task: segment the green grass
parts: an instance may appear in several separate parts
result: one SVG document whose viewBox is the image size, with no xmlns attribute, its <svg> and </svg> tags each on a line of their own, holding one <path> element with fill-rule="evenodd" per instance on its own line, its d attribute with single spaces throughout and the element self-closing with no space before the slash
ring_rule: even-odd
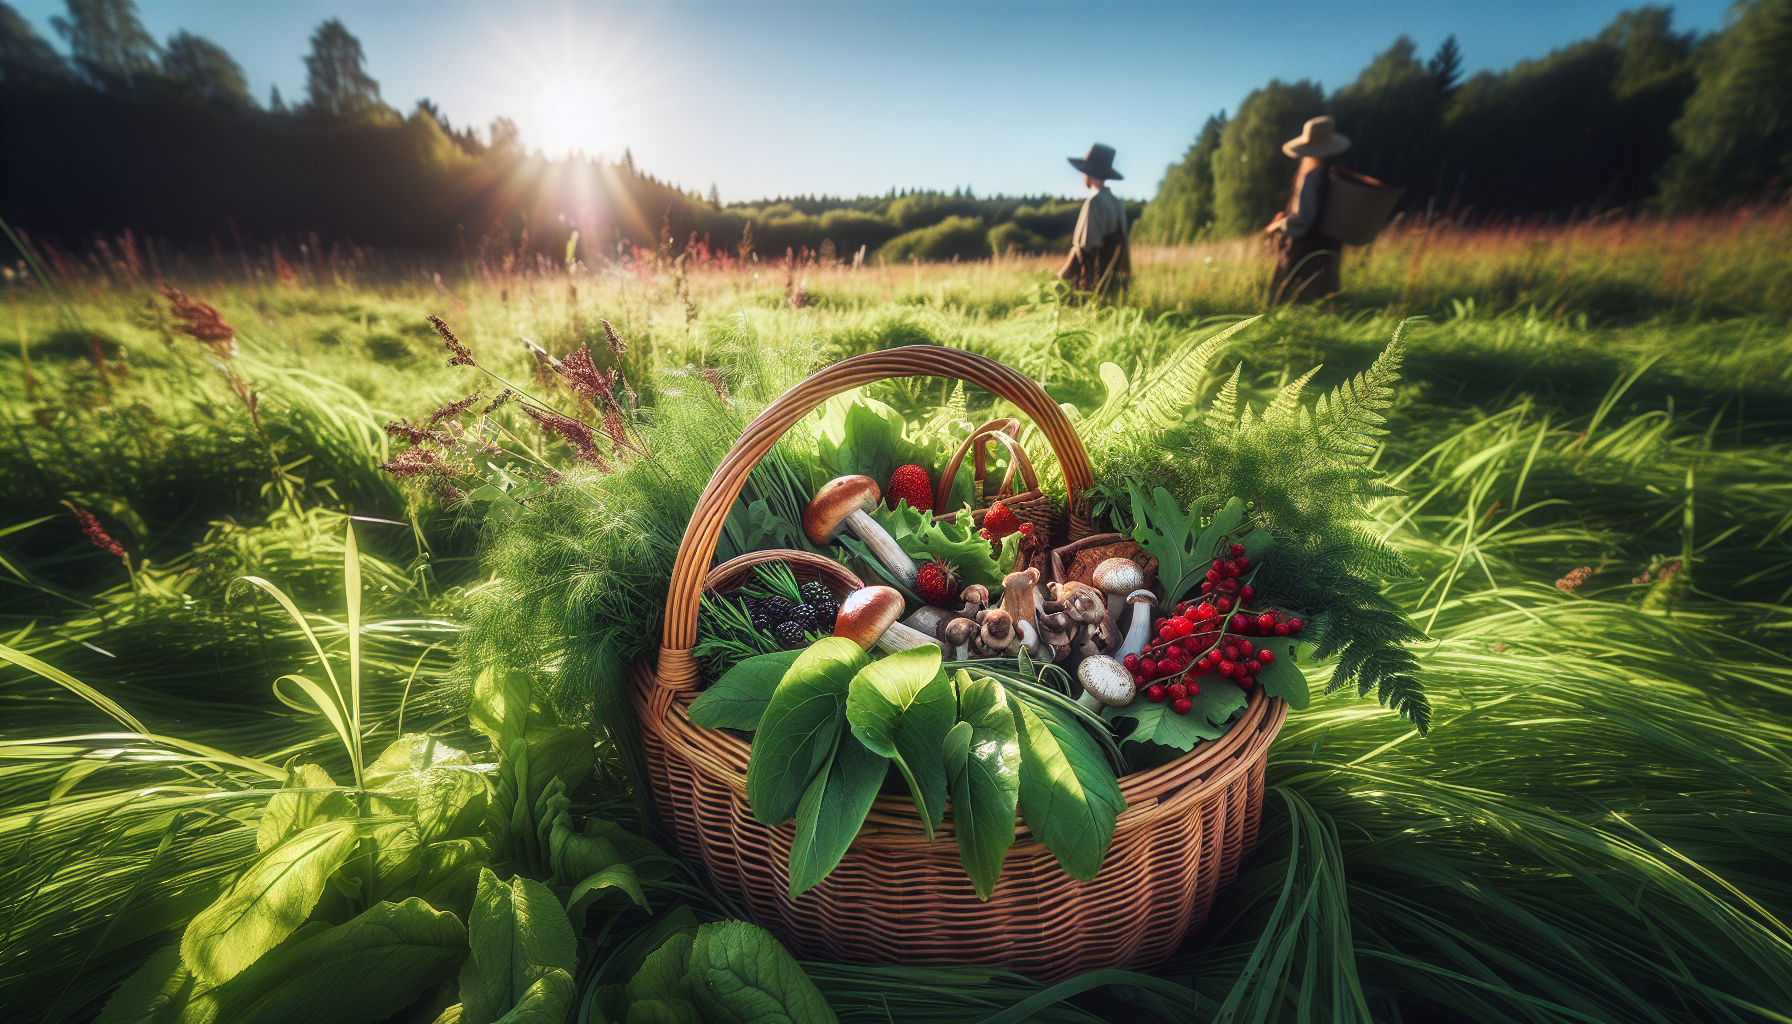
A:
<svg viewBox="0 0 1792 1024">
<path fill-rule="evenodd" d="M 1321 387 L 1363 368 L 1407 314 L 1409 358 L 1380 464 L 1405 493 L 1374 508 L 1376 526 L 1419 570 L 1392 595 L 1433 638 L 1418 650 L 1436 717 L 1426 739 L 1371 703 L 1335 695 L 1292 717 L 1272 753 L 1263 841 L 1207 926 L 1148 977 L 1102 975 L 1052 989 L 998 971 L 807 965 L 844 1020 L 1774 1021 L 1792 1018 L 1792 542 L 1792 336 L 1782 214 L 1738 226 L 1699 221 L 1473 235 L 1407 232 L 1346 264 L 1350 292 L 1327 308 L 1275 312 L 1242 334 L 1234 352 L 1254 400 L 1322 361 Z M 27 389 L 18 340 L 1 329 L 0 642 L 91 685 L 159 735 L 278 765 L 301 752 L 344 779 L 351 769 L 329 724 L 274 697 L 277 676 L 317 669 L 313 648 L 276 604 L 236 578 L 261 575 L 291 594 L 333 658 L 348 646 L 342 575 L 344 515 L 359 516 L 366 746 L 424 726 L 477 750 L 460 714 L 469 658 L 531 661 L 564 706 L 604 715 L 621 660 L 656 642 L 655 599 L 686 511 L 733 428 L 809 368 L 857 352 L 915 342 L 970 348 L 1024 369 L 1083 412 L 1100 404 L 1102 361 L 1133 373 L 1260 304 L 1263 265 L 1221 246 L 1143 254 L 1132 307 L 1100 311 L 1057 302 L 1045 261 L 802 270 L 803 309 L 788 302 L 784 269 L 600 272 L 569 280 L 471 268 L 436 278 L 280 282 L 192 276 L 181 284 L 239 328 L 233 371 L 259 395 L 259 427 L 208 349 L 165 330 L 145 281 L 62 281 L 60 303 L 21 285 L 13 295 L 34 381 Z M 79 1020 L 242 867 L 266 790 L 253 769 L 169 741 L 141 742 L 67 686 L 12 665 L 0 667 L 0 979 L 7 1019 Z M 380 427 L 498 384 L 447 362 L 422 315 L 444 316 L 487 366 L 513 382 L 534 375 L 524 338 L 563 355 L 582 337 L 604 353 L 601 316 L 630 343 L 623 365 L 653 412 L 656 459 L 607 478 L 573 475 L 526 530 L 477 519 L 377 470 L 395 446 Z M 580 801 L 629 822 L 623 743 Z M 128 552 L 131 570 L 84 539 L 62 500 L 93 510 Z M 628 644 L 592 629 L 594 609 L 645 608 Z M 686 366 L 732 368 L 732 408 L 702 396 Z M 592 965 L 617 960 L 624 934 L 591 934 Z M 703 916 L 727 916 L 726 900 L 679 883 Z M 914 408 L 933 391 L 890 387 L 881 397 Z M 1591 578 L 1565 592 L 1555 583 L 1583 565 Z"/>
</svg>

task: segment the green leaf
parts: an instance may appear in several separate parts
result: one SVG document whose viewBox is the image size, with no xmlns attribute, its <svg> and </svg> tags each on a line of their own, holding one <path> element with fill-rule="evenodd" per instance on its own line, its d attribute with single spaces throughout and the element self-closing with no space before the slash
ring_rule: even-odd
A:
<svg viewBox="0 0 1792 1024">
<path fill-rule="evenodd" d="M 495 1023 L 498 1024 L 564 1024 L 578 993 L 570 973 L 557 968 L 535 981 L 515 1006 Z"/>
<path fill-rule="evenodd" d="M 1155 489 L 1150 502 L 1136 486 L 1131 492 L 1134 527 L 1133 537 L 1146 552 L 1158 559 L 1158 579 L 1166 587 L 1165 604 L 1174 603 L 1187 591 L 1182 582 L 1198 564 L 1204 573 L 1211 558 L 1197 549 L 1201 525 L 1197 510 L 1183 511 L 1169 491 L 1161 487 Z"/>
<path fill-rule="evenodd" d="M 288 836 L 317 824 L 351 815 L 353 807 L 347 796 L 321 766 L 302 764 L 290 768 L 283 789 L 270 798 L 257 829 L 257 848 L 263 854 Z"/>
<path fill-rule="evenodd" d="M 1168 701 L 1157 703 L 1136 699 L 1132 705 L 1104 708 L 1104 718 L 1133 717 L 1139 724 L 1126 738 L 1127 742 L 1153 743 L 1180 750 L 1190 750 L 1199 741 L 1215 739 L 1225 735 L 1232 717 L 1247 705 L 1246 694 L 1236 685 L 1223 679 L 1205 678 L 1199 682 L 1200 692 L 1190 697 L 1192 707 L 1189 714 L 1179 715 L 1173 712 Z"/>
<path fill-rule="evenodd" d="M 981 899 L 989 898 L 1002 871 L 1004 857 L 1015 838 L 1015 815 L 1019 786 L 1020 749 L 1014 718 L 1003 687 L 995 679 L 983 678 L 962 685 L 959 697 L 959 718 L 973 727 L 966 768 L 952 784 L 953 821 L 963 865 Z"/>
<path fill-rule="evenodd" d="M 1084 881 L 1092 880 L 1099 871 L 1112 838 L 1116 818 L 1125 805 L 1121 791 L 1100 750 L 1081 727 L 1048 711 L 1037 712 L 1024 701 L 1012 701 L 1020 746 L 1019 801 L 1022 814 L 1034 835 L 1051 851 L 1067 874 Z"/>
<path fill-rule="evenodd" d="M 1285 700 L 1293 710 L 1305 710 L 1310 704 L 1310 685 L 1297 664 L 1297 641 L 1290 638 L 1276 638 L 1259 642 L 1259 649 L 1273 651 L 1275 660 L 1264 666 L 1255 680 L 1267 695 Z"/>
<path fill-rule="evenodd" d="M 990 542 L 982 538 L 970 520 L 936 522 L 931 514 L 915 510 L 904 501 L 892 509 L 882 505 L 868 513 L 886 530 L 904 551 L 920 563 L 938 557 L 955 564 L 966 584 L 981 584 L 993 589 L 1000 587 L 1004 575 L 998 558 L 992 554 Z"/>
<path fill-rule="evenodd" d="M 471 951 L 458 976 L 463 1005 L 463 1024 L 492 1024 L 520 1004 L 536 982 L 557 970 L 570 975 L 576 968 L 576 946 L 570 923 L 561 904 L 541 882 L 519 877 L 507 885 L 488 870 L 482 870 L 470 919 L 469 936 Z"/>
<path fill-rule="evenodd" d="M 1242 499 L 1234 496 L 1215 514 L 1213 520 L 1201 534 L 1194 546 L 1194 562 L 1187 570 L 1198 577 L 1204 574 L 1222 546 L 1229 546 L 1233 536 L 1244 525 L 1245 505 Z M 1195 586 L 1195 579 L 1182 579 L 1185 586 Z"/>
<path fill-rule="evenodd" d="M 423 992 L 447 979 L 467 952 L 467 931 L 453 914 L 437 912 L 419 898 L 410 898 L 401 903 L 379 902 L 346 924 L 325 928 L 299 942 L 282 945 L 227 984 L 207 994 L 220 1021 L 323 1021 L 352 1024 L 383 1020 L 414 1002 Z"/>
<path fill-rule="evenodd" d="M 968 760 L 973 730 L 969 722 L 958 721 L 948 732 L 942 746 L 944 765 L 949 785 L 954 784 L 964 769 Z M 960 670 L 960 675 L 965 675 L 964 670 Z"/>
<path fill-rule="evenodd" d="M 957 699 L 951 680 L 940 670 L 942 651 L 938 646 L 925 645 L 886 656 L 862 668 L 852 681 L 845 711 L 854 735 L 869 749 L 894 762 L 906 781 L 930 839 L 944 815 L 948 780 L 941 755 L 946 734 L 955 724 Z"/>
<path fill-rule="evenodd" d="M 360 833 L 352 822 L 333 820 L 294 835 L 259 858 L 224 895 L 192 919 L 180 943 L 183 960 L 200 980 L 213 986 L 226 982 L 282 941 L 306 920 L 330 878 L 357 848 Z"/>
<path fill-rule="evenodd" d="M 853 676 L 870 661 L 866 654 L 854 641 L 833 637 L 823 639 L 803 650 L 779 683 L 763 715 L 752 747 L 747 776 L 747 795 L 756 821 L 775 826 L 791 819 L 811 782 L 825 765 L 844 722 L 844 706 Z"/>
<path fill-rule="evenodd" d="M 837 1024 L 837 1017 L 823 996 L 781 944 L 764 929 L 742 921 L 724 921 L 702 925 L 690 954 L 691 988 L 703 1020 L 712 1024 Z"/>
<path fill-rule="evenodd" d="M 468 713 L 469 725 L 476 731 L 486 736 L 498 751 L 507 751 L 515 739 L 522 737 L 528 722 L 531 682 L 527 672 L 492 668 L 483 671 L 476 677 Z"/>
<path fill-rule="evenodd" d="M 631 1004 L 623 1024 L 706 1024 L 694 1003 L 681 999 L 656 999 Z"/>
<path fill-rule="evenodd" d="M 568 896 L 568 916 L 574 923 L 583 923 L 588 907 L 611 889 L 617 889 L 627 894 L 636 905 L 647 909 L 649 905 L 633 866 L 626 863 L 618 863 L 605 868 L 585 878 L 575 885 Z"/>
<path fill-rule="evenodd" d="M 781 651 L 748 658 L 737 663 L 692 702 L 688 712 L 691 722 L 706 728 L 729 728 L 747 731 L 756 730 L 773 693 L 801 651 Z"/>
<path fill-rule="evenodd" d="M 793 899 L 825 878 L 837 866 L 857 834 L 887 774 L 889 759 L 869 749 L 848 731 L 837 734 L 837 746 L 832 758 L 803 795 L 795 815 L 795 833 L 789 863 L 789 894 Z"/>
<path fill-rule="evenodd" d="M 681 932 L 674 935 L 648 956 L 628 983 L 626 993 L 631 1003 L 647 1000 L 690 1000 L 689 963 L 695 937 L 694 933 Z"/>
<path fill-rule="evenodd" d="M 94 1024 L 178 1024 L 195 988 L 195 978 L 182 962 L 178 945 L 169 945 L 157 951 L 111 995 Z"/>
</svg>

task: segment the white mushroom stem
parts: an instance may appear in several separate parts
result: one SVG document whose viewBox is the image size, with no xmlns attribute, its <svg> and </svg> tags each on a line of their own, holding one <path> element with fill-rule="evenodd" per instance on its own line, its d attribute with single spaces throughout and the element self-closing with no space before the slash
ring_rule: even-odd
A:
<svg viewBox="0 0 1792 1024">
<path fill-rule="evenodd" d="M 878 648 L 888 653 L 894 653 L 925 645 L 942 646 L 939 640 L 911 627 L 898 622 L 890 624 L 875 643 Z"/>
<path fill-rule="evenodd" d="M 1029 657 L 1036 661 L 1041 660 L 1041 651 L 1038 634 L 1032 623 L 1022 620 L 1016 623 L 1016 634 L 1022 647 L 1027 651 Z"/>
<path fill-rule="evenodd" d="M 891 535 L 863 510 L 854 510 L 847 515 L 843 525 L 861 540 L 898 581 L 911 588 L 915 583 L 918 573 L 918 567 Z"/>
<path fill-rule="evenodd" d="M 1142 655 L 1149 638 L 1149 632 L 1152 619 L 1152 604 L 1155 595 L 1149 590 L 1140 589 L 1127 596 L 1127 600 L 1132 606 L 1132 617 L 1127 635 L 1115 657 L 1123 661 L 1127 655 Z"/>
</svg>

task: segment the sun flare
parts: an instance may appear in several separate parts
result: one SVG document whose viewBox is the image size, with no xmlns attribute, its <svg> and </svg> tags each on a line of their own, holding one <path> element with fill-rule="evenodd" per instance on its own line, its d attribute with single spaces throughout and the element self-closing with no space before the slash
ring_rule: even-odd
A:
<svg viewBox="0 0 1792 1024">
<path fill-rule="evenodd" d="M 538 106 L 545 147 L 551 152 L 583 151 L 594 154 L 601 149 L 606 138 L 608 122 L 604 103 L 597 90 L 589 83 L 576 81 L 560 81 L 544 91 Z"/>
</svg>

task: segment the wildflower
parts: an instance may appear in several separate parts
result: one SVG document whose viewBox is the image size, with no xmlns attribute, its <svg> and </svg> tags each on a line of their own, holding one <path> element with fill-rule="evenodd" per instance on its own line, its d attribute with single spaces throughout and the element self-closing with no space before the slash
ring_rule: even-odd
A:
<svg viewBox="0 0 1792 1024">
<path fill-rule="evenodd" d="M 702 376 L 707 380 L 725 407 L 732 407 L 732 401 L 725 375 L 722 370 L 714 368 L 706 368 L 699 371 Z"/>
<path fill-rule="evenodd" d="M 432 451 L 422 448 L 411 448 L 398 452 L 392 459 L 377 468 L 399 478 L 428 474 L 433 475 L 444 471 L 446 467 L 439 462 Z"/>
<path fill-rule="evenodd" d="M 94 514 L 65 500 L 63 504 L 70 508 L 80 523 L 82 531 L 94 546 L 113 556 L 122 558 L 127 555 L 123 546 L 107 532 Z"/>
<path fill-rule="evenodd" d="M 514 393 L 511 389 L 506 389 L 483 411 L 483 415 L 489 416 L 510 401 L 514 397 Z"/>
<path fill-rule="evenodd" d="M 384 429 L 388 435 L 405 439 L 415 444 L 420 444 L 432 442 L 440 445 L 451 446 L 455 440 L 450 433 L 443 431 L 431 430 L 415 426 L 406 421 L 393 421 L 385 424 Z"/>
<path fill-rule="evenodd" d="M 584 399 L 595 404 L 599 401 L 599 396 L 607 394 L 609 382 L 596 366 L 587 348 L 582 346 L 570 353 L 552 368 L 568 381 L 571 388 Z"/>
<path fill-rule="evenodd" d="M 1570 571 L 1565 577 L 1557 580 L 1555 586 L 1562 593 L 1571 593 L 1584 584 L 1593 574 L 1591 567 L 1583 566 Z"/>
<path fill-rule="evenodd" d="M 192 299 L 163 282 L 159 287 L 160 292 L 170 303 L 172 315 L 180 322 L 176 329 L 213 349 L 220 359 L 231 359 L 236 353 L 236 333 L 233 327 L 223 320 L 217 310 L 204 302 Z"/>
<path fill-rule="evenodd" d="M 433 412 L 427 422 L 429 426 L 433 426 L 446 419 L 457 418 L 484 396 L 482 392 L 476 392 L 466 397 L 447 405 Z"/>
<path fill-rule="evenodd" d="M 562 439 L 572 446 L 578 459 L 602 472 L 609 472 L 609 467 L 603 458 L 590 427 L 580 421 L 564 415 L 525 404 L 521 406 L 524 412 L 539 423 L 544 432 Z"/>
<path fill-rule="evenodd" d="M 463 365 L 476 366 L 477 364 L 469 348 L 458 338 L 441 318 L 431 314 L 426 319 L 442 338 L 451 358 L 448 364 L 450 367 Z"/>
</svg>

